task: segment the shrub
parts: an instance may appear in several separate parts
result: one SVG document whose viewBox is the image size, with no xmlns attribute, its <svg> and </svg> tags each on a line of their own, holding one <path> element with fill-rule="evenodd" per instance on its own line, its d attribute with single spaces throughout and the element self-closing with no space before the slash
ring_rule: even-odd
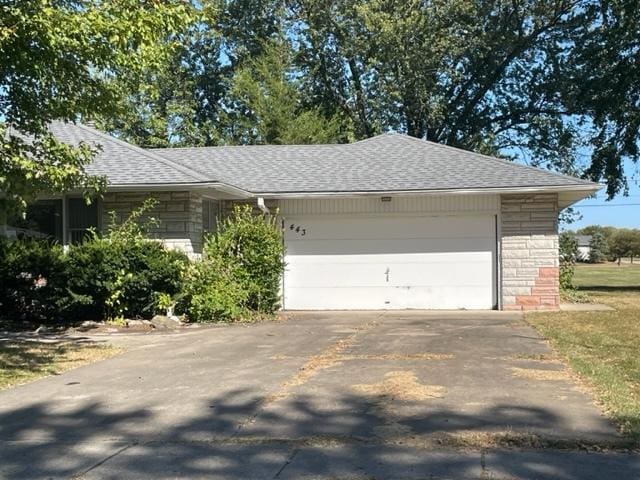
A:
<svg viewBox="0 0 640 480">
<path fill-rule="evenodd" d="M 233 215 L 219 224 L 217 234 L 208 238 L 205 247 L 205 256 L 218 265 L 228 265 L 236 281 L 248 292 L 247 307 L 251 310 L 263 313 L 271 313 L 278 308 L 281 276 L 284 270 L 283 257 L 283 246 L 281 233 L 277 226 L 275 217 L 267 216 L 263 214 L 254 214 L 251 206 L 244 205 L 235 207 Z"/>
<path fill-rule="evenodd" d="M 233 266 L 221 265 L 212 260 L 207 260 L 192 265 L 186 274 L 184 291 L 177 308 L 187 313 L 190 320 L 195 322 L 228 321 L 238 320 L 250 315 L 247 307 L 248 293 L 236 279 L 237 275 L 233 271 Z"/>
<path fill-rule="evenodd" d="M 49 323 L 62 320 L 73 298 L 67 290 L 68 276 L 65 259 L 62 248 L 58 245 L 48 241 L 32 239 L 8 240 L 0 238 L 0 318 L 7 322 L 24 321 Z"/>
<path fill-rule="evenodd" d="M 562 232 L 559 237 L 559 258 L 560 264 L 559 281 L 561 289 L 573 289 L 573 279 L 576 261 L 578 253 L 578 242 L 575 234 L 568 232 Z"/>
<path fill-rule="evenodd" d="M 131 317 L 151 317 L 156 311 L 156 302 L 159 294 L 164 293 L 173 296 L 181 291 L 183 274 L 188 264 L 188 258 L 183 253 L 167 249 L 158 242 L 144 238 L 149 226 L 155 219 L 141 220 L 146 212 L 155 205 L 155 201 L 147 201 L 138 209 L 134 210 L 126 220 L 119 225 L 114 218 L 104 238 L 95 234 L 83 243 L 70 248 L 68 257 L 70 288 L 80 298 L 89 299 L 82 303 L 77 302 L 74 314 L 75 318 L 99 318 L 116 319 L 124 316 Z"/>
<path fill-rule="evenodd" d="M 71 247 L 68 254 L 69 270 L 69 287 L 76 295 L 90 299 L 82 304 L 77 303 L 74 314 L 76 318 L 112 319 L 123 316 L 132 317 L 151 317 L 156 311 L 156 300 L 159 293 L 174 295 L 178 294 L 182 287 L 182 276 L 188 262 L 187 256 L 179 252 L 168 250 L 157 242 L 150 240 L 140 240 L 128 243 L 114 242 L 108 239 L 95 236 L 89 240 L 79 245 Z"/>
<path fill-rule="evenodd" d="M 193 266 L 187 276 L 185 293 L 179 307 L 194 321 L 233 320 L 255 314 L 270 314 L 278 308 L 279 300 L 280 279 L 284 268 L 282 239 L 273 217 L 253 213 L 251 206 L 237 206 L 233 215 L 219 224 L 217 233 L 206 238 L 203 261 Z"/>
</svg>

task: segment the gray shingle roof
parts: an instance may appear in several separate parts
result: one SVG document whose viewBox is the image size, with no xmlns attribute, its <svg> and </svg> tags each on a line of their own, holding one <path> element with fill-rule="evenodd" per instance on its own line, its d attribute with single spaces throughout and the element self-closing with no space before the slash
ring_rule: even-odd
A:
<svg viewBox="0 0 640 480">
<path fill-rule="evenodd" d="M 219 182 L 257 194 L 380 192 L 495 189 L 527 187 L 556 187 L 560 190 L 583 187 L 586 191 L 598 186 L 591 182 L 459 149 L 398 134 L 385 134 L 351 144 L 198 147 L 192 148 L 143 149 L 117 139 L 88 126 L 54 121 L 50 126 L 51 132 L 61 141 L 75 145 L 81 142 L 102 146 L 88 170 L 92 174 L 106 176 L 111 186 L 143 185 L 171 185 Z"/>
<path fill-rule="evenodd" d="M 55 121 L 49 125 L 49 130 L 58 140 L 71 145 L 77 145 L 82 142 L 95 146 L 99 145 L 100 149 L 91 164 L 86 167 L 89 174 L 107 177 L 109 185 L 143 185 L 196 183 L 208 181 L 199 174 L 183 166 L 149 151 L 117 139 L 88 126 Z"/>
<path fill-rule="evenodd" d="M 254 193 L 267 193 L 372 192 L 424 190 L 445 190 L 532 187 L 580 187 L 593 188 L 596 184 L 579 179 L 431 142 L 424 141 L 400 134 L 385 134 L 350 144 L 328 145 L 244 146 L 155 149 L 157 154 L 198 172 L 204 176 L 234 185 Z"/>
</svg>

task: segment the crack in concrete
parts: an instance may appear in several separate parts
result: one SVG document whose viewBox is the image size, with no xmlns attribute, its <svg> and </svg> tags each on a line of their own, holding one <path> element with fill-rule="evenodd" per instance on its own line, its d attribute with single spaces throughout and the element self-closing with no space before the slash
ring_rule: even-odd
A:
<svg viewBox="0 0 640 480">
<path fill-rule="evenodd" d="M 285 461 L 281 468 L 276 473 L 273 478 L 274 479 L 275 479 L 279 478 L 282 473 L 293 461 L 296 456 L 299 452 L 300 451 L 298 448 L 294 448 L 291 453 Z"/>
<path fill-rule="evenodd" d="M 112 454 L 99 461 L 93 465 L 81 472 L 70 477 L 75 480 L 80 480 L 88 473 L 104 464 L 108 461 L 112 459 L 134 446 L 139 445 L 139 442 L 133 442 L 121 448 Z"/>
</svg>

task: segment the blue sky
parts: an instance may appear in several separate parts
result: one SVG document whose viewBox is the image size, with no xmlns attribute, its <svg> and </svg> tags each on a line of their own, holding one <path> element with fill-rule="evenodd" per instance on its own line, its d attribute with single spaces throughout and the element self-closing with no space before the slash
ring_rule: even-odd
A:
<svg viewBox="0 0 640 480">
<path fill-rule="evenodd" d="M 629 178 L 629 196 L 619 195 L 611 201 L 606 201 L 606 194 L 601 191 L 596 198 L 588 199 L 579 202 L 574 206 L 576 211 L 582 215 L 581 219 L 569 225 L 562 225 L 562 229 L 569 229 L 574 230 L 585 226 L 594 224 L 633 228 L 640 228 L 640 187 L 638 183 L 638 166 L 629 161 L 625 165 L 625 171 Z"/>
</svg>

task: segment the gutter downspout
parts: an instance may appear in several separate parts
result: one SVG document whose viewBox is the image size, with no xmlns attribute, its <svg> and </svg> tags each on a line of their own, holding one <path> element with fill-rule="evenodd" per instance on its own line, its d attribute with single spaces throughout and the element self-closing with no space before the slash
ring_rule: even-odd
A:
<svg viewBox="0 0 640 480">
<path fill-rule="evenodd" d="M 257 197 L 257 207 L 266 215 L 270 215 L 271 213 L 268 207 L 266 207 L 265 202 L 263 197 Z"/>
</svg>

